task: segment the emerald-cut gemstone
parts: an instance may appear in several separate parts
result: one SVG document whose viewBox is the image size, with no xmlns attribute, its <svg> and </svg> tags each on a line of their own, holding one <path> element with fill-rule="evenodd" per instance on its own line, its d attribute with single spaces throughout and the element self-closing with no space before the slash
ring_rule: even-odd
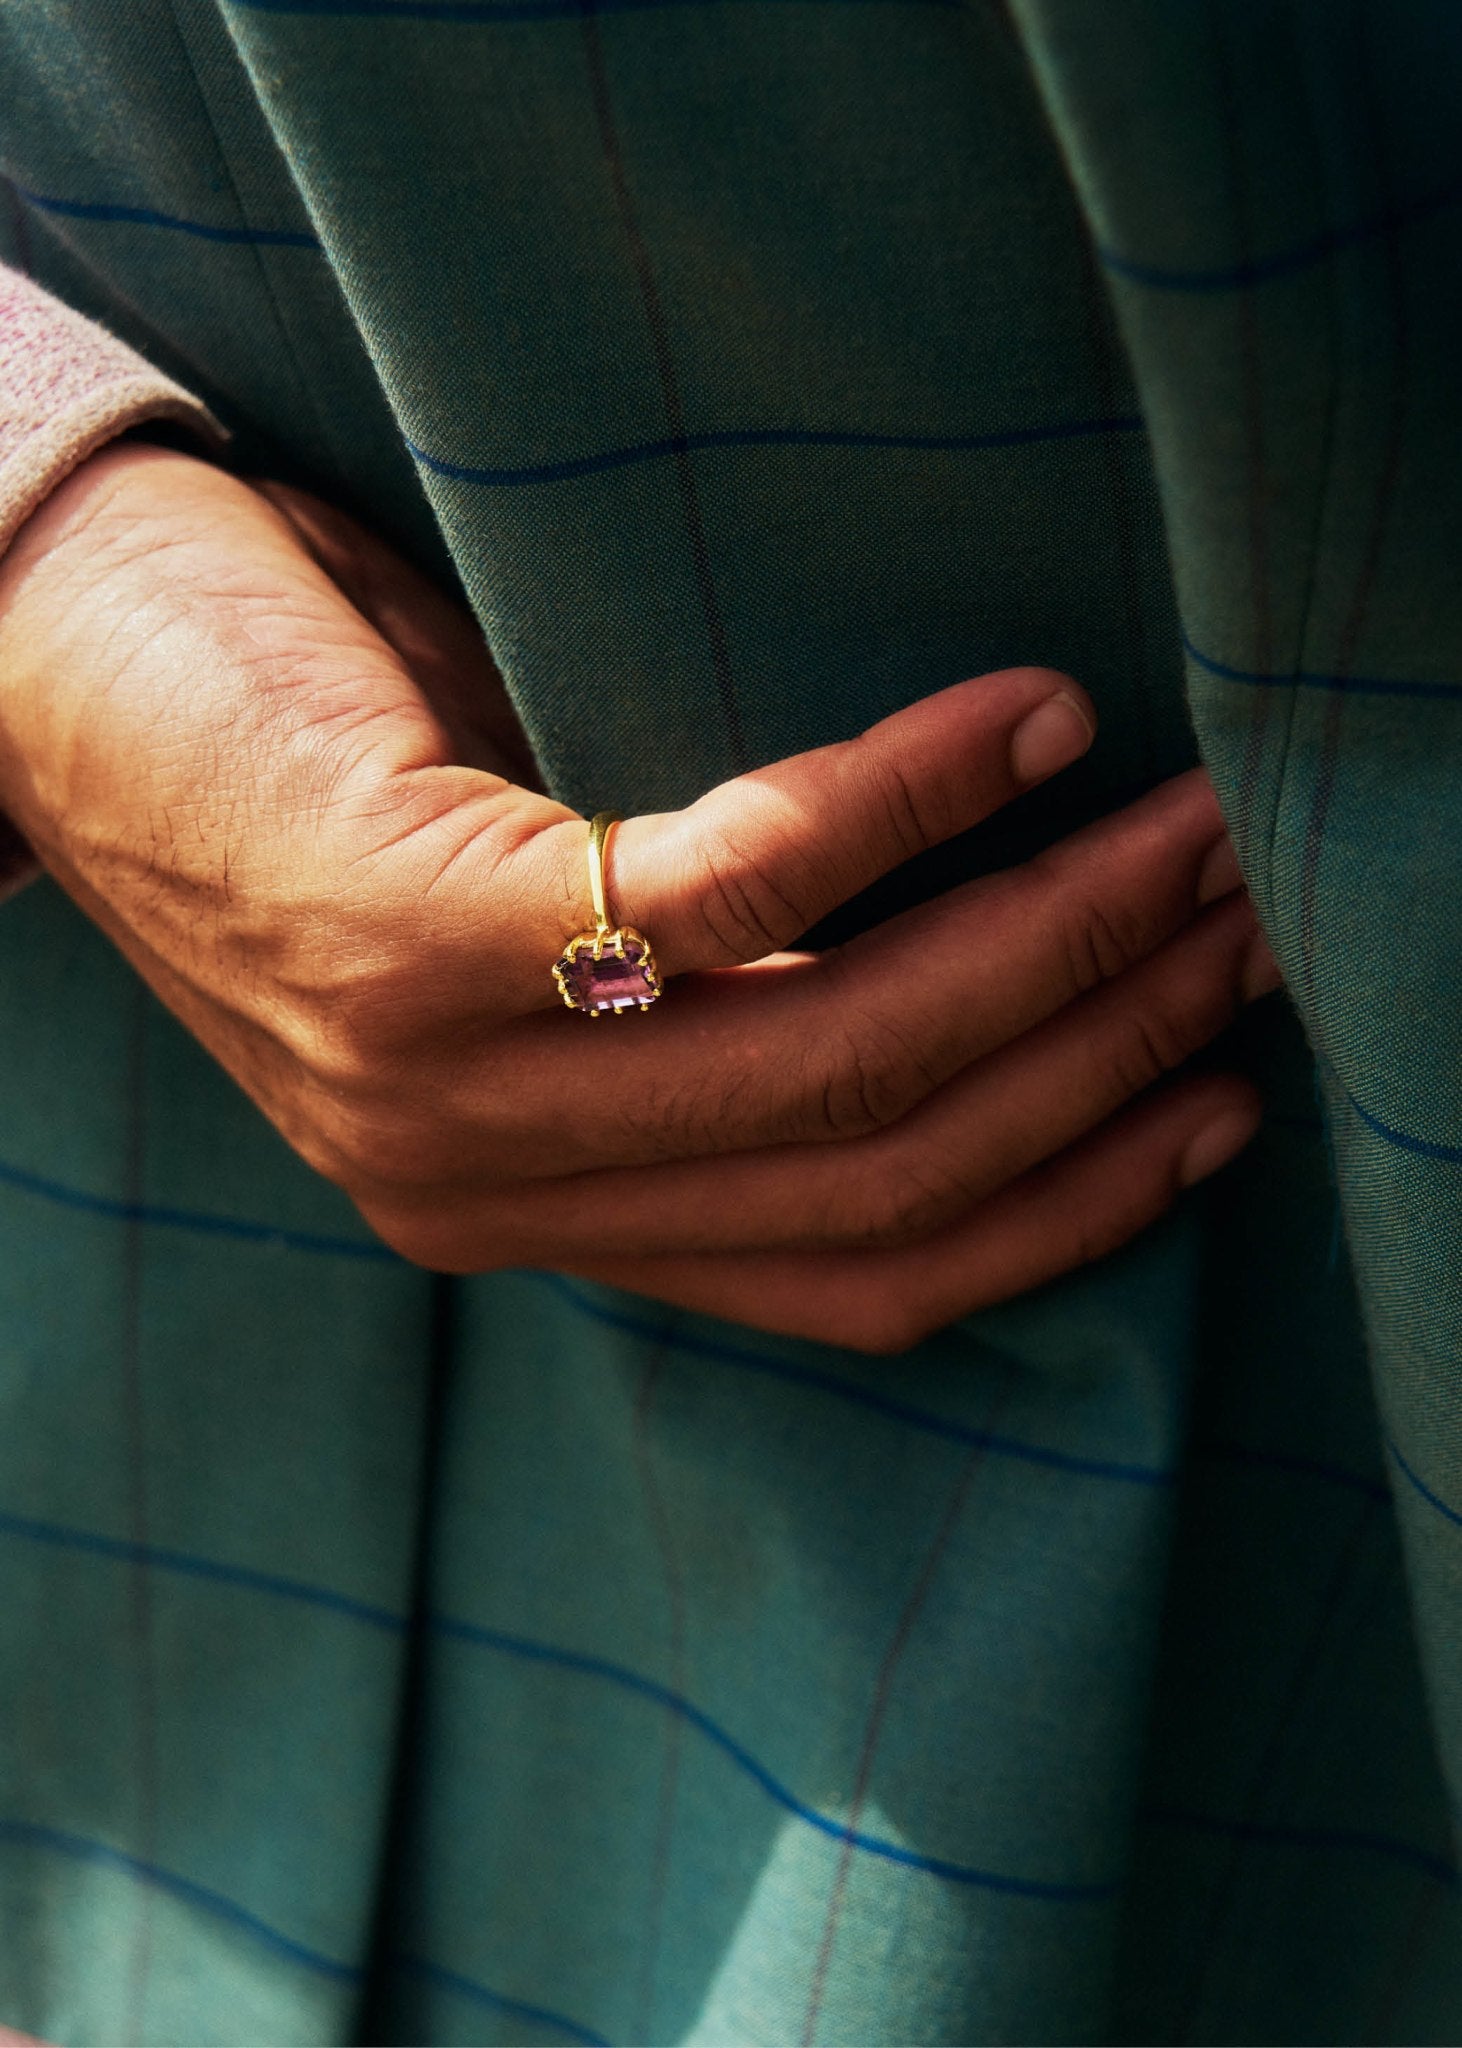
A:
<svg viewBox="0 0 1462 2048">
<path fill-rule="evenodd" d="M 655 1000 L 659 992 L 648 956 L 648 947 L 640 940 L 627 936 L 621 936 L 622 958 L 612 935 L 605 938 L 598 960 L 594 956 L 593 941 L 575 941 L 557 964 L 565 995 L 570 1006 L 592 1013 L 628 1009 Z"/>
</svg>

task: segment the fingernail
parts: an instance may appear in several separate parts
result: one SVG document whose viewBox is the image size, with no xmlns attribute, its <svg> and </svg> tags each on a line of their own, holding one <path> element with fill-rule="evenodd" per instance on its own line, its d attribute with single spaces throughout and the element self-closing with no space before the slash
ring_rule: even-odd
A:
<svg viewBox="0 0 1462 2048">
<path fill-rule="evenodd" d="M 1226 833 L 1210 849 L 1202 863 L 1196 885 L 1196 902 L 1204 905 L 1232 892 L 1242 884 L 1242 875 L 1231 840 Z"/>
<path fill-rule="evenodd" d="M 1244 1148 L 1258 1128 L 1258 1117 L 1251 1109 L 1231 1109 L 1222 1113 L 1200 1131 L 1189 1143 L 1180 1160 L 1178 1172 L 1179 1186 L 1187 1188 L 1210 1176 L 1231 1160 Z"/>
<path fill-rule="evenodd" d="M 1026 787 L 1046 779 L 1085 754 L 1094 736 L 1094 727 L 1078 702 L 1068 692 L 1059 692 L 1043 701 L 1015 728 L 1010 745 L 1010 764 L 1015 781 Z"/>
<path fill-rule="evenodd" d="M 1240 988 L 1245 1001 L 1254 1000 L 1278 988 L 1283 978 L 1279 965 L 1262 934 L 1256 932 L 1245 955 L 1240 972 Z"/>
</svg>

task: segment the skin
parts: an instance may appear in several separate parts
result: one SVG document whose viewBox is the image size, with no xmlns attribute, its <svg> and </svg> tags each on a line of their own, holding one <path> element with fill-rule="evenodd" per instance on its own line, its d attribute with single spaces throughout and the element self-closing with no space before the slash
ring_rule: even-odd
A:
<svg viewBox="0 0 1462 2048">
<path fill-rule="evenodd" d="M 89 459 L 32 517 L 0 564 L 0 798 L 53 874 L 310 1164 L 345 1189 L 374 1231 L 408 1259 L 441 1271 L 551 1266 L 773 1330 L 881 1353 L 1116 1248 L 1242 1147 L 1259 1121 L 1255 1091 L 1231 1073 L 1171 1074 L 1276 980 L 1202 771 L 1181 776 L 1018 869 L 969 884 L 821 957 L 786 950 L 821 917 L 907 857 L 972 825 L 1086 750 L 1096 712 L 1069 677 L 1022 668 L 959 683 L 850 740 L 736 778 L 681 812 L 628 819 L 611 840 L 608 882 L 614 914 L 651 935 L 670 989 L 648 1015 L 590 1023 L 562 1007 L 547 971 L 568 937 L 589 925 L 584 820 L 542 793 L 500 681 L 471 621 L 377 540 L 319 502 L 162 450 L 123 442 Z"/>
</svg>

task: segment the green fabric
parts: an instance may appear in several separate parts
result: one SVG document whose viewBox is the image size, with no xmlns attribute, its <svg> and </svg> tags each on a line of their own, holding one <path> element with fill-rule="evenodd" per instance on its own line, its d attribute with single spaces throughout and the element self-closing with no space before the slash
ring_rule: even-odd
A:
<svg viewBox="0 0 1462 2048">
<path fill-rule="evenodd" d="M 1458 1387 L 1462 1134 L 1456 751 L 1461 719 L 1458 17 L 1429 5 L 921 0 L 11 0 L 0 15 L 0 140 L 11 200 L 2 251 L 191 384 L 237 429 L 238 460 L 309 480 L 460 586 L 480 616 L 555 788 L 580 807 L 675 804 L 741 767 L 839 735 L 960 676 L 1024 658 L 1070 667 L 1099 700 L 1104 729 L 1086 765 L 855 911 L 863 919 L 1046 842 L 1191 760 L 1195 724 L 1310 1042 L 1278 1003 L 1238 1037 L 1272 1110 L 1246 1163 L 1122 1255 L 884 1362 L 769 1339 L 548 1275 L 441 1282 L 399 1264 L 288 1152 L 49 884 L 0 910 L 0 1655 L 0 2016 L 63 2043 L 1445 2041 L 1462 2032 L 1462 1942 L 1448 1785 L 1462 1783 L 1462 1408 Z"/>
</svg>

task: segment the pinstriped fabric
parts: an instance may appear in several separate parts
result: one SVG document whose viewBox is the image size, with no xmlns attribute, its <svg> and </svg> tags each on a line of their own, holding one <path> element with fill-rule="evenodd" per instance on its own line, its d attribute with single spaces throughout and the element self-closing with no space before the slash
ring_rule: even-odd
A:
<svg viewBox="0 0 1462 2048">
<path fill-rule="evenodd" d="M 1457 488 L 1421 451 L 1452 441 L 1455 392 L 1436 380 L 1460 286 L 1456 145 L 1436 95 L 1458 61 L 1455 27 L 1439 10 L 1297 9 L 1193 14 L 1165 25 L 1166 57 L 1211 64 L 1243 84 L 1227 108 L 1228 194 L 1244 194 L 1244 218 L 1225 263 L 1171 258 L 1180 216 L 1158 223 L 1121 152 L 1080 151 L 1085 195 L 1113 252 L 1118 302 L 1148 416 L 1171 422 L 1156 444 L 1183 607 L 1197 729 L 1234 808 L 1245 863 L 1317 1048 L 1332 1113 L 1336 1171 L 1404 1501 L 1401 1516 L 1444 1776 L 1457 1784 L 1456 1541 L 1446 1510 L 1459 1485 L 1449 1407 L 1458 1343 L 1455 1036 L 1441 991 L 1457 985 L 1459 933 L 1443 898 L 1455 812 L 1455 676 L 1462 624 L 1443 564 Z M 1282 1802 L 1299 1743 L 1299 1715 L 1336 1719 L 1319 1674 L 1352 1654 L 1356 1612 L 1380 1530 L 1359 1512 L 1318 1586 L 1314 1631 L 1298 1638 L 1289 1709 L 1254 1746 L 1248 1820 Z M 1352 2024 L 1363 2038 L 1446 2024 L 1426 1981 L 1444 1937 L 1426 1905 L 1399 1918 L 1391 1970 L 1376 1969 Z M 1192 2036 L 1214 2029 L 1245 1922 L 1239 1891 L 1254 1851 L 1237 1836 L 1200 1923 L 1183 2011 L 1167 2024 Z M 1137 53 L 1125 35 L 1101 50 L 1060 10 L 1042 10 L 1041 34 L 1063 59 L 1047 76 L 1058 121 L 1080 124 Z M 1171 104 L 1147 135 L 1169 173 L 1190 185 L 1212 135 Z M 1175 284 L 1190 298 L 1181 388 L 1162 308 Z M 1223 181 L 1203 177 L 1207 205 L 1222 205 Z"/>
<path fill-rule="evenodd" d="M 27 0 L 0 13 L 0 250 L 208 399 L 240 450 L 358 508 L 475 606 L 554 785 L 582 807 L 675 804 L 748 762 L 828 739 L 981 666 L 1039 657 L 1079 673 L 1104 713 L 1094 759 L 918 878 L 923 888 L 1017 857 L 1191 758 L 1190 708 L 1319 1061 L 1284 1016 L 1250 1021 L 1238 1044 L 1274 1105 L 1252 1161 L 1123 1257 L 880 1363 L 736 1331 L 550 1276 L 498 1274 L 456 1288 L 453 1313 L 295 1162 L 54 891 L 38 887 L 0 913 L 0 1660 L 0 2017 L 68 2043 L 1456 2039 L 1462 1996 L 1449 1785 L 1462 1781 L 1458 1595 L 1456 947 L 1449 892 L 1462 638 L 1445 551 L 1455 530 L 1456 34 L 1432 7 L 1079 8 L 1054 0 L 485 0 Z"/>
</svg>

